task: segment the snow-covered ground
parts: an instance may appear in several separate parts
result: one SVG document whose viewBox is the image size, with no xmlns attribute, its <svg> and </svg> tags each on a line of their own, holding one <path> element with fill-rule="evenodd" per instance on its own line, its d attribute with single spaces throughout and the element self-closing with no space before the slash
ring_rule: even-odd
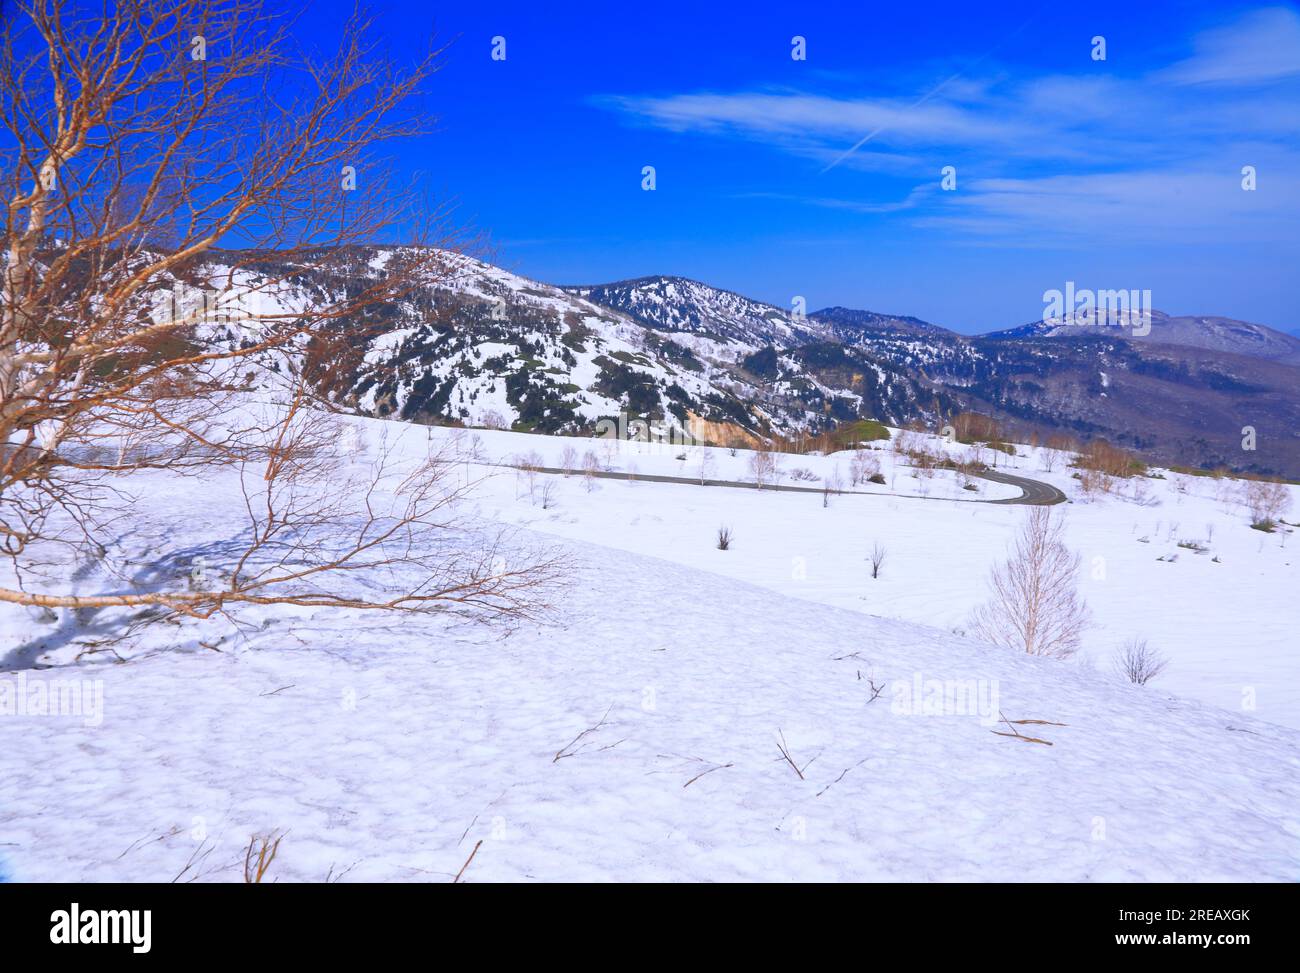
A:
<svg viewBox="0 0 1300 973">
<path fill-rule="evenodd" d="M 821 496 L 601 480 L 590 493 L 581 478 L 560 478 L 551 509 L 541 510 L 513 480 L 492 492 L 494 515 L 533 529 L 661 557 L 809 600 L 963 632 L 973 609 L 986 598 L 989 570 L 1001 559 L 1025 512 L 1017 505 L 935 502 L 935 498 L 990 499 L 1019 496 L 1018 488 L 977 480 L 978 493 L 962 490 L 951 472 L 919 480 L 887 450 L 877 454 L 888 484 L 848 488 L 866 493 L 894 491 L 907 496 L 838 495 L 823 509 Z M 1065 518 L 1068 543 L 1082 557 L 1081 587 L 1093 613 L 1080 662 L 1109 672 L 1115 654 L 1130 637 L 1144 638 L 1172 661 L 1156 685 L 1167 690 L 1300 729 L 1300 540 L 1283 530 L 1269 535 L 1253 529 L 1237 497 L 1239 482 L 1173 473 L 1124 484 L 1114 495 L 1085 499 L 1063 461 L 1046 473 L 1038 451 L 1022 445 L 1016 459 L 996 453 L 999 469 L 1053 484 L 1072 500 L 1057 508 Z M 699 468 L 694 453 L 682 464 L 655 445 L 623 443 L 614 465 L 647 473 Z M 721 478 L 749 479 L 746 452 L 732 459 L 725 450 L 711 450 Z M 487 432 L 487 447 L 505 454 L 508 440 L 523 454 L 544 437 Z M 829 457 L 788 457 L 785 468 L 847 469 L 847 454 Z M 877 541 L 888 550 L 880 578 L 871 580 L 868 556 Z M 733 551 L 716 551 L 713 536 L 723 523 L 734 529 Z M 1300 492 L 1294 488 L 1290 520 L 1300 519 Z M 1139 503 L 1131 499 L 1134 486 L 1147 492 Z M 1178 545 L 1196 542 L 1204 551 Z"/>
<path fill-rule="evenodd" d="M 92 716 L 0 716 L 0 872 L 15 880 L 239 880 L 250 835 L 284 834 L 270 877 L 282 880 L 451 880 L 480 841 L 465 880 L 1295 880 L 1300 874 L 1300 624 L 1290 534 L 1254 532 L 1222 483 L 1202 477 L 1144 480 L 1150 495 L 1083 501 L 1067 469 L 1045 474 L 1034 451 L 998 464 L 1066 490 L 1067 539 L 1083 558 L 1081 586 L 1094 614 L 1083 661 L 1041 660 L 993 648 L 960 634 L 1025 509 L 970 501 L 1015 496 L 1016 489 L 979 480 L 971 493 L 949 471 L 918 478 L 886 449 L 877 452 L 885 485 L 848 486 L 848 456 L 784 458 L 782 483 L 817 486 L 840 465 L 847 495 L 821 495 L 515 472 L 495 464 L 538 452 L 546 465 L 565 466 L 564 447 L 597 453 L 603 469 L 698 478 L 703 449 L 462 431 L 478 516 L 560 546 L 576 563 L 554 620 L 508 631 L 428 616 L 382 617 L 307 609 L 258 609 L 240 630 L 220 621 L 147 630 L 131 662 L 0 673 L 0 686 L 74 679 L 99 682 Z M 121 544 L 143 563 L 227 538 L 242 501 L 231 472 L 198 481 L 149 472 L 137 480 L 142 499 Z M 84 635 L 72 617 L 51 622 L 6 606 L 0 657 L 65 661 Z M 1108 668 L 1115 647 L 1137 634 L 1170 657 L 1169 671 L 1143 688 L 1123 683 Z M 355 420 L 372 452 L 382 438 L 413 454 L 452 431 Z M 715 449 L 708 479 L 748 479 L 748 453 Z M 888 549 L 880 578 L 872 580 L 867 556 L 876 542 Z M 733 528 L 732 550 L 716 550 L 716 529 Z M 1176 546 L 1200 540 L 1207 554 Z"/>
</svg>

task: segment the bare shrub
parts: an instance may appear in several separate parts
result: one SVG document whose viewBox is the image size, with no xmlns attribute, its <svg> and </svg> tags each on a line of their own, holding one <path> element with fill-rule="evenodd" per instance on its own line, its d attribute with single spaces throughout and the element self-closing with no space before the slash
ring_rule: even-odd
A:
<svg viewBox="0 0 1300 973">
<path fill-rule="evenodd" d="M 1116 671 L 1136 685 L 1144 685 L 1164 672 L 1169 663 L 1168 659 L 1157 650 L 1150 647 L 1145 639 L 1134 638 L 1127 642 L 1114 662 Z"/>
<path fill-rule="evenodd" d="M 1285 483 L 1269 480 L 1244 480 L 1240 486 L 1242 504 L 1247 508 L 1253 526 L 1267 529 L 1273 527 L 1276 523 L 1288 510 L 1291 502 L 1290 490 Z"/>
<path fill-rule="evenodd" d="M 990 578 L 991 600 L 975 611 L 971 627 L 984 640 L 1034 655 L 1064 658 L 1078 650 L 1082 631 L 1088 622 L 1088 611 L 1077 591 L 1078 555 L 1068 550 L 1063 540 L 1064 521 L 1054 514 L 1051 507 L 1037 506 L 1029 510 L 1007 561 L 995 568 Z"/>
<path fill-rule="evenodd" d="M 1104 471 L 1092 469 L 1082 469 L 1078 475 L 1080 491 L 1084 497 L 1091 497 L 1110 494 L 1114 488 L 1115 478 Z"/>
<path fill-rule="evenodd" d="M 252 837 L 246 850 L 243 871 L 243 879 L 246 884 L 258 884 L 262 883 L 275 858 L 284 835 L 273 833 L 269 835 Z"/>
<path fill-rule="evenodd" d="M 498 410 L 487 410 L 481 414 L 480 421 L 482 426 L 490 430 L 506 430 L 510 427 L 507 419 Z"/>
<path fill-rule="evenodd" d="M 911 458 L 926 452 L 925 437 L 919 430 L 912 428 L 899 429 L 898 434 L 891 440 L 891 447 L 897 456 Z"/>
<path fill-rule="evenodd" d="M 981 450 L 977 447 L 970 447 L 954 460 L 954 465 L 957 471 L 959 482 L 965 490 L 974 488 L 973 477 L 984 469 L 984 464 L 981 458 Z"/>
<path fill-rule="evenodd" d="M 850 461 L 849 472 L 851 485 L 856 486 L 870 481 L 872 477 L 880 473 L 880 459 L 870 451 L 864 450 L 857 450 L 853 455 Z"/>
<path fill-rule="evenodd" d="M 718 550 L 729 550 L 733 539 L 733 533 L 730 527 L 725 525 L 718 528 L 716 544 Z"/>
<path fill-rule="evenodd" d="M 1132 478 L 1130 495 L 1133 502 L 1140 506 L 1154 506 L 1159 504 L 1159 500 L 1152 495 L 1150 481 L 1145 477 L 1140 476 Z"/>
</svg>

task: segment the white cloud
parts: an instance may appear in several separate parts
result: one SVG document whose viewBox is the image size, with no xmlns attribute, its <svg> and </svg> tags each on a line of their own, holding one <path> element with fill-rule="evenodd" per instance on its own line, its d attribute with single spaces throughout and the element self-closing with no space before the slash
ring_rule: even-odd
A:
<svg viewBox="0 0 1300 973">
<path fill-rule="evenodd" d="M 1032 234 L 1040 242 L 1083 239 L 1129 243 L 1156 241 L 1176 243 L 1291 241 L 1300 215 L 1300 190 L 1285 178 L 1274 178 L 1254 192 L 1243 192 L 1239 167 L 1225 162 L 1216 165 L 1207 161 L 1187 168 L 1053 176 L 1038 178 L 996 178 L 971 180 L 967 192 L 944 200 L 946 211 L 918 218 L 915 225 L 986 235 Z M 1275 174 L 1293 171 L 1300 158 L 1292 155 L 1270 158 L 1260 171 Z"/>
<path fill-rule="evenodd" d="M 743 92 L 679 94 L 662 97 L 613 97 L 600 101 L 673 131 L 729 130 L 752 135 L 798 135 L 817 138 L 858 136 L 876 129 L 887 130 L 890 143 L 931 144 L 938 142 L 997 143 L 1029 134 L 1014 122 L 989 117 L 985 112 L 941 101 L 920 106 L 889 99 L 871 98 L 849 99 L 803 93 Z"/>
<path fill-rule="evenodd" d="M 1253 11 L 1230 25 L 1205 31 L 1193 40 L 1195 55 L 1172 66 L 1161 75 L 1164 79 L 1181 84 L 1207 84 L 1230 85 L 1255 84 L 1300 75 L 1300 15 L 1290 9 L 1277 7 Z"/>
<path fill-rule="evenodd" d="M 1093 70 L 1070 75 L 1016 76 L 992 71 L 982 80 L 952 76 L 911 98 L 834 95 L 785 89 L 690 93 L 601 99 L 602 103 L 645 123 L 676 131 L 742 139 L 815 161 L 822 172 L 835 167 L 893 177 L 864 184 L 860 195 L 853 191 L 852 174 L 838 178 L 833 193 L 779 185 L 754 196 L 865 214 L 895 214 L 911 223 L 992 238 L 1021 233 L 1072 238 L 1201 241 L 1291 240 L 1300 214 L 1300 188 L 1283 175 L 1300 170 L 1300 14 L 1270 7 L 1193 37 L 1195 56 L 1137 77 Z M 942 165 L 958 166 L 959 192 L 934 192 Z M 1240 190 L 1240 168 L 1247 164 L 1260 166 L 1261 189 L 1252 194 Z M 1276 83 L 1268 92 L 1245 84 L 1268 80 Z"/>
</svg>

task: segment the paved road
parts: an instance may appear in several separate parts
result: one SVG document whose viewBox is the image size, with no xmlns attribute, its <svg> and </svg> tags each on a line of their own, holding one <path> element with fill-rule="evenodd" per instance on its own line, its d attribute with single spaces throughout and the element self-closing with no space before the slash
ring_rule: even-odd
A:
<svg viewBox="0 0 1300 973">
<path fill-rule="evenodd" d="M 989 470 L 975 475 L 985 480 L 1017 486 L 1024 492 L 1020 498 L 1014 498 L 982 501 L 987 503 L 1000 504 L 1048 505 L 1065 502 L 1067 498 L 1064 493 L 1052 485 L 1039 481 L 1002 472 Z"/>
<path fill-rule="evenodd" d="M 596 470 L 591 472 L 592 477 L 600 478 L 722 487 L 819 494 L 824 491 L 821 486 L 767 485 L 760 487 L 752 482 L 706 479 L 665 475 Z M 1001 472 L 988 471 L 973 475 L 990 481 L 1017 486 L 1023 491 L 1021 497 L 992 500 L 958 498 L 952 502 L 971 502 L 999 504 L 1049 505 L 1064 502 L 1067 498 L 1059 489 L 1042 482 Z M 880 496 L 899 496 L 915 499 L 944 499 L 891 493 L 885 491 L 841 490 L 841 494 Z M 561 468 L 537 467 L 537 473 L 583 475 L 580 471 L 567 471 Z M 510 464 L 488 464 L 511 468 L 519 468 Z"/>
</svg>

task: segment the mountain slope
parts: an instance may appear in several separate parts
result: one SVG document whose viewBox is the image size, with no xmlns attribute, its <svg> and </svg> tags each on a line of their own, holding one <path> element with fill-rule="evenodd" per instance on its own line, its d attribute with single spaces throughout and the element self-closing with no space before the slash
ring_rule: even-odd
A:
<svg viewBox="0 0 1300 973">
<path fill-rule="evenodd" d="M 863 336 L 894 335 L 909 335 L 936 338 L 940 336 L 956 336 L 951 331 L 914 317 L 881 314 L 874 312 L 834 306 L 818 310 L 808 317 L 815 322 L 826 326 L 831 333 L 842 340 L 851 341 Z"/>
<path fill-rule="evenodd" d="M 456 422 L 553 432 L 590 431 L 599 419 L 619 417 L 664 420 L 715 441 L 822 429 L 862 417 L 937 429 L 961 410 L 987 413 L 1022 440 L 1034 433 L 1106 438 L 1166 462 L 1300 476 L 1300 369 L 1294 362 L 1300 342 L 1261 326 L 1215 318 L 1173 318 L 1154 314 L 1151 337 L 1137 338 L 1115 326 L 1085 327 L 1046 321 L 972 338 L 915 319 L 833 307 L 800 319 L 770 305 L 683 278 L 658 277 L 568 289 L 533 281 L 470 258 L 448 257 L 454 272 L 339 327 L 348 349 L 311 372 L 328 398 L 344 409 L 419 422 Z M 331 275 L 305 270 L 295 292 L 280 296 L 292 308 L 318 293 L 339 291 L 383 272 L 390 248 L 359 248 L 344 269 Z M 1245 427 L 1256 430 L 1257 450 L 1242 450 Z M 237 341 L 243 336 L 227 329 L 220 340 Z"/>
<path fill-rule="evenodd" d="M 1173 316 L 1153 310 L 1150 314 L 1150 332 L 1143 335 L 1144 327 L 1133 328 L 1128 320 L 1099 323 L 1084 323 L 1079 320 L 1045 320 L 989 334 L 983 337 L 999 340 L 1042 337 L 1069 338 L 1080 334 L 1115 335 L 1140 343 L 1165 344 L 1235 355 L 1254 357 L 1300 367 L 1300 338 L 1262 325 L 1218 316 Z"/>
<path fill-rule="evenodd" d="M 737 395 L 736 384 L 701 360 L 686 346 L 648 330 L 624 314 L 591 303 L 560 288 L 524 278 L 472 258 L 448 255 L 448 269 L 398 300 L 370 308 L 365 319 L 339 321 L 335 328 L 344 339 L 345 354 L 313 367 L 309 348 L 306 357 L 309 375 L 335 404 L 364 414 L 423 422 L 459 422 L 551 432 L 590 430 L 599 419 L 629 416 L 664 420 L 682 428 L 697 420 L 751 430 L 770 421 L 749 395 Z M 392 247 L 358 248 L 346 271 L 331 276 L 308 271 L 311 286 L 328 293 L 359 285 L 370 276 L 382 274 Z M 230 329 L 218 334 L 220 340 L 239 341 L 243 336 Z M 224 271 L 219 261 L 213 261 L 207 271 L 218 279 Z M 292 294 L 282 296 L 293 307 Z"/>
<path fill-rule="evenodd" d="M 821 337 L 820 329 L 772 305 L 752 300 L 735 293 L 681 277 L 653 276 L 601 285 L 569 286 L 566 290 L 603 306 L 619 310 L 650 328 L 667 332 L 684 332 L 712 340 L 720 345 L 727 344 L 753 350 L 768 344 L 791 345 Z"/>
</svg>

